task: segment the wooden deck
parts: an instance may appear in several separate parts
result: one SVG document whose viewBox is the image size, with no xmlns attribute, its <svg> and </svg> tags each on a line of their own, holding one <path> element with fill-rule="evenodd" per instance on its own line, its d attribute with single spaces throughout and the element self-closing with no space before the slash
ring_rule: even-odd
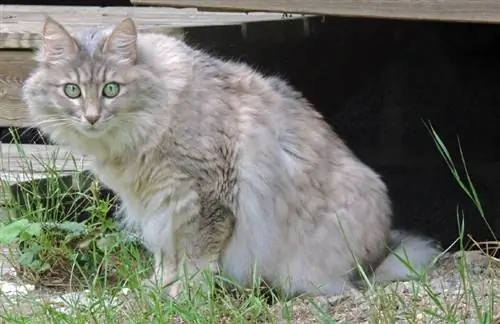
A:
<svg viewBox="0 0 500 324">
<path fill-rule="evenodd" d="M 279 13 L 253 13 L 249 14 L 220 12 L 215 13 L 207 12 L 200 12 L 194 9 L 119 7 L 106 8 L 94 7 L 77 7 L 21 6 L 0 5 L 0 127 L 9 126 L 23 127 L 29 125 L 26 108 L 21 100 L 20 93 L 21 84 L 35 65 L 32 59 L 32 50 L 40 39 L 40 32 L 47 13 L 70 30 L 91 26 L 113 25 L 128 16 L 135 19 L 140 30 L 174 34 L 180 36 L 186 29 L 204 26 L 239 26 L 259 22 L 274 22 L 288 19 L 302 18 L 301 15 L 285 18 Z"/>
<path fill-rule="evenodd" d="M 277 12 L 354 17 L 388 18 L 399 19 L 452 21 L 471 22 L 500 23 L 500 0 L 494 0 L 245 0 L 236 1 L 230 0 L 131 0 L 132 4 L 141 5 L 186 8 L 195 7 L 206 10 L 220 10 L 251 12 Z"/>
<path fill-rule="evenodd" d="M 143 31 L 150 31 L 168 33 L 178 33 L 187 28 L 206 26 L 238 25 L 246 23 L 266 21 L 274 21 L 283 19 L 283 15 L 279 13 L 252 13 L 204 12 L 191 8 L 180 9 L 168 8 L 126 7 L 86 7 L 42 6 L 0 5 L 0 48 L 7 49 L 32 49 L 40 38 L 40 34 L 45 15 L 49 15 L 71 30 L 91 26 L 100 26 L 116 24 L 126 17 L 132 17 L 137 23 L 139 29 Z"/>
</svg>

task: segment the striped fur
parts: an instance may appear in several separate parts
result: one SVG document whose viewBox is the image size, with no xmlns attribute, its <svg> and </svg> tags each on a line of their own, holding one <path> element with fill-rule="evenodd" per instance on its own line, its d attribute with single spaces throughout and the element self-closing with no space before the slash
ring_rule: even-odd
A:
<svg viewBox="0 0 500 324">
<path fill-rule="evenodd" d="M 159 34 L 137 34 L 134 22 L 128 18 L 114 28 L 88 30 L 71 36 L 56 22 L 49 18 L 44 27 L 44 45 L 37 54 L 39 65 L 24 84 L 23 95 L 35 123 L 55 141 L 94 158 L 96 175 L 119 195 L 124 205 L 124 224 L 142 234 L 145 244 L 156 257 L 156 274 L 163 285 L 178 280 L 180 264 L 185 260 L 191 273 L 201 268 L 220 269 L 244 286 L 250 284 L 255 271 L 271 285 L 280 288 L 288 295 L 303 293 L 333 295 L 352 285 L 352 271 L 358 261 L 365 268 L 374 268 L 373 275 L 386 281 L 407 278 L 409 273 L 397 259 L 389 254 L 388 243 L 400 252 L 407 248 L 416 269 L 423 269 L 440 251 L 429 239 L 391 230 L 391 206 L 386 187 L 379 176 L 357 158 L 302 95 L 281 79 L 262 75 L 245 64 L 221 60 L 194 49 L 177 39 Z M 111 80 L 121 85 L 121 92 L 114 99 L 102 96 L 103 85 Z M 63 92 L 64 83 L 78 83 L 83 93 L 79 99 L 69 99 Z M 101 118 L 93 125 L 85 120 L 88 111 Z M 177 281 L 170 289 L 170 294 L 175 297 L 182 288 Z"/>
</svg>

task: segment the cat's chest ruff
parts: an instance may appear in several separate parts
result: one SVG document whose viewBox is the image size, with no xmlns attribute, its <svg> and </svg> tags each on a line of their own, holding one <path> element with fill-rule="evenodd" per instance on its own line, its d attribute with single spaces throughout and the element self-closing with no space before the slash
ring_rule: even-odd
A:
<svg viewBox="0 0 500 324">
<path fill-rule="evenodd" d="M 161 164 L 118 163 L 103 163 L 101 164 L 96 164 L 96 171 L 103 182 L 114 191 L 116 192 L 126 207 L 137 213 L 153 213 L 158 209 L 175 202 L 181 200 L 193 190 L 193 183 L 179 172 Z"/>
<path fill-rule="evenodd" d="M 95 171 L 103 182 L 109 187 L 113 190 L 119 193 L 123 191 L 130 191 L 133 185 L 141 181 L 143 177 L 144 170 L 141 166 L 136 163 L 117 163 L 115 162 L 111 163 L 107 162 L 103 163 L 96 162 L 94 166 Z"/>
</svg>

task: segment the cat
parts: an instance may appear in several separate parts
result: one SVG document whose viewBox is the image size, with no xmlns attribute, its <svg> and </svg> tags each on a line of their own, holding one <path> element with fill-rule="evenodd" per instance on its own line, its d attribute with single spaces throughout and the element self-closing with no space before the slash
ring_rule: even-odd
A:
<svg viewBox="0 0 500 324">
<path fill-rule="evenodd" d="M 288 296 L 307 294 L 315 296 L 334 296 L 349 288 L 358 288 L 356 276 L 358 265 L 367 270 L 370 280 L 384 282 L 409 279 L 412 273 L 399 258 L 407 259 L 416 270 L 426 269 L 441 251 L 438 243 L 429 238 L 392 229 L 392 208 L 387 188 L 379 175 L 358 159 L 309 101 L 283 79 L 273 76 L 265 76 L 244 63 L 220 59 L 188 45 L 181 39 L 161 34 L 138 32 L 134 20 L 128 17 L 114 27 L 92 28 L 72 33 L 48 16 L 43 26 L 41 46 L 36 55 L 37 66 L 23 84 L 22 95 L 34 123 L 55 142 L 93 159 L 93 172 L 107 186 L 117 193 L 123 205 L 122 223 L 128 228 L 136 230 L 155 259 L 155 270 L 149 282 L 163 285 L 174 299 L 184 290 L 180 274 L 195 275 L 199 270 L 220 271 L 243 286 L 250 286 L 255 274 Z"/>
</svg>

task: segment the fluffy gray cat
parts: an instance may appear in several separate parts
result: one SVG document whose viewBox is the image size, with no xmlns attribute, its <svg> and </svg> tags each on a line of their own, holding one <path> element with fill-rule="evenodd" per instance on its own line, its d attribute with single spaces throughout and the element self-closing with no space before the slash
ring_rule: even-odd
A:
<svg viewBox="0 0 500 324">
<path fill-rule="evenodd" d="M 181 265 L 192 275 L 203 269 L 221 271 L 243 285 L 251 285 L 254 274 L 290 296 L 302 293 L 331 296 L 356 285 L 353 274 L 358 266 L 368 271 L 369 278 L 382 282 L 406 279 L 412 273 L 399 258 L 407 259 L 416 270 L 424 270 L 439 253 L 439 247 L 427 238 L 391 230 L 391 206 L 386 187 L 378 174 L 358 160 L 309 102 L 283 80 L 263 75 L 244 64 L 221 60 L 189 46 L 177 38 L 159 34 L 138 33 L 133 19 L 126 19 L 113 28 L 91 29 L 72 34 L 50 17 L 43 26 L 43 43 L 36 57 L 38 65 L 23 85 L 23 96 L 35 124 L 58 144 L 69 146 L 73 151 L 94 158 L 94 173 L 121 198 L 124 209 L 124 224 L 140 233 L 146 247 L 154 254 L 156 265 L 153 282 L 168 286 L 168 292 L 175 298 L 182 290 Z"/>
</svg>

